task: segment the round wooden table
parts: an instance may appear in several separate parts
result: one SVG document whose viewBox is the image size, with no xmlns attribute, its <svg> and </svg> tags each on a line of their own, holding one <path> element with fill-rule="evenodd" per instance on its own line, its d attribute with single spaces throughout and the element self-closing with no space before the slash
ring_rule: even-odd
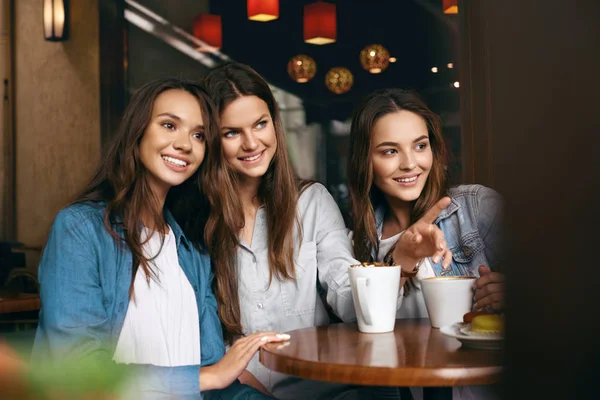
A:
<svg viewBox="0 0 600 400">
<path fill-rule="evenodd" d="M 288 332 L 291 336 L 290 341 L 284 344 L 270 344 L 263 347 L 260 352 L 260 360 L 268 369 L 303 378 L 330 382 L 378 386 L 417 387 L 444 387 L 474 385 L 485 385 L 499 382 L 501 374 L 502 351 L 476 350 L 462 347 L 458 340 L 444 336 L 438 329 L 432 329 L 428 319 L 401 319 L 396 321 L 394 332 L 387 333 L 369 334 L 359 332 L 356 323 L 347 323 L 302 329 Z M 448 398 L 448 388 L 444 394 L 426 397 Z"/>
</svg>

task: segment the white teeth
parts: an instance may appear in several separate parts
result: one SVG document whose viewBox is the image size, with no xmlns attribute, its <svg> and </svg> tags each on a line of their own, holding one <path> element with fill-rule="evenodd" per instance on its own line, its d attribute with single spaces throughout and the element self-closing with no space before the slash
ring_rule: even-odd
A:
<svg viewBox="0 0 600 400">
<path fill-rule="evenodd" d="M 162 156 L 163 159 L 168 162 L 175 165 L 180 166 L 186 166 L 187 164 L 186 162 L 175 158 L 166 156 Z"/>
<path fill-rule="evenodd" d="M 262 152 L 254 156 L 245 158 L 242 158 L 243 161 L 253 161 L 259 158 L 262 153 Z"/>
<path fill-rule="evenodd" d="M 405 183 L 414 182 L 418 177 L 419 176 L 415 176 L 411 178 L 403 178 L 395 179 L 396 181 Z"/>
</svg>

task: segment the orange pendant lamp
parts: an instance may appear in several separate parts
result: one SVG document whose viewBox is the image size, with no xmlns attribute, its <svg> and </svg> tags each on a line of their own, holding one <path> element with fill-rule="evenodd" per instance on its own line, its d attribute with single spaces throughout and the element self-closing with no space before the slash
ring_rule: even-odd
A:
<svg viewBox="0 0 600 400">
<path fill-rule="evenodd" d="M 311 44 L 322 45 L 336 42 L 337 35 L 336 16 L 336 5 L 320 1 L 318 2 L 306 5 L 304 8 L 304 41 Z"/>
<path fill-rule="evenodd" d="M 379 44 L 374 44 L 366 46 L 361 52 L 360 55 L 360 61 L 363 68 L 373 74 L 380 73 L 388 67 L 390 60 L 390 53 L 386 48 Z"/>
<path fill-rule="evenodd" d="M 218 50 L 222 47 L 222 30 L 221 17 L 220 15 L 206 14 L 201 14 L 195 18 L 193 25 L 193 30 L 194 36 L 204 42 Z"/>
<path fill-rule="evenodd" d="M 280 18 L 279 17 L 279 0 L 247 0 L 248 19 L 253 21 L 266 22 Z"/>
<path fill-rule="evenodd" d="M 305 83 L 312 79 L 316 73 L 316 63 L 314 59 L 306 55 L 300 54 L 295 56 L 288 62 L 287 69 L 289 76 L 294 80 L 299 83 Z"/>
<path fill-rule="evenodd" d="M 443 0 L 443 10 L 445 14 L 458 14 L 458 0 Z"/>
<path fill-rule="evenodd" d="M 353 84 L 354 80 L 353 76 L 349 69 L 342 67 L 332 67 L 327 73 L 325 79 L 325 83 L 327 88 L 332 92 L 336 94 L 342 94 L 348 92 L 351 88 Z"/>
</svg>

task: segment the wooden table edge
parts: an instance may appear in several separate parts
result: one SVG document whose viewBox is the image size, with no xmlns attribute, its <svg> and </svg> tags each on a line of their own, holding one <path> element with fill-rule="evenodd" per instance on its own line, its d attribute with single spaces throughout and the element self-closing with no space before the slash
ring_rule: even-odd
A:
<svg viewBox="0 0 600 400">
<path fill-rule="evenodd" d="M 485 385 L 501 382 L 502 366 L 488 366 L 445 368 L 409 367 L 399 368 L 392 378 L 384 379 L 380 378 L 388 374 L 390 367 L 374 367 L 338 364 L 326 364 L 294 358 L 286 356 L 281 358 L 277 354 L 270 351 L 266 348 L 260 348 L 260 362 L 266 367 L 274 371 L 302 378 L 335 383 L 383 386 L 410 387 L 431 387 Z"/>
<path fill-rule="evenodd" d="M 6 298 L 0 299 L 0 314 L 6 314 L 10 313 L 19 312 L 39 310 L 41 306 L 41 302 L 39 296 L 35 295 L 30 295 L 32 296 L 13 298 Z"/>
</svg>

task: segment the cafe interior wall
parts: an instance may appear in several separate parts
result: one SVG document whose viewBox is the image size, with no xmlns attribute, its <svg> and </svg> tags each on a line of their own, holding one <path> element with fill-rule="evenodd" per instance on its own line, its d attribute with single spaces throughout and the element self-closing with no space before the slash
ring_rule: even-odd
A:
<svg viewBox="0 0 600 400">
<path fill-rule="evenodd" d="M 42 0 L 19 0 L 14 2 L 14 87 L 15 91 L 14 136 L 16 141 L 15 168 L 16 180 L 14 188 L 3 188 L 3 190 L 16 190 L 16 234 L 15 239 L 29 246 L 42 246 L 46 239 L 52 222 L 57 212 L 66 205 L 91 177 L 100 157 L 99 46 L 98 11 L 98 0 L 70 0 L 70 36 L 66 42 L 51 42 L 44 40 L 42 28 Z"/>
<path fill-rule="evenodd" d="M 10 144 L 11 120 L 10 100 L 13 96 L 9 96 L 9 88 L 10 68 L 11 61 L 10 50 L 10 5 L 9 0 L 0 0 L 0 78 L 2 81 L 2 89 L 0 93 L 2 96 L 2 106 L 0 110 L 0 188 L 2 188 L 2 196 L 0 199 L 0 240 L 7 239 L 7 234 L 8 224 L 6 212 L 10 197 L 7 189 L 10 184 L 9 168 L 6 168 L 6 164 L 11 162 L 5 155 L 9 149 Z"/>
</svg>

